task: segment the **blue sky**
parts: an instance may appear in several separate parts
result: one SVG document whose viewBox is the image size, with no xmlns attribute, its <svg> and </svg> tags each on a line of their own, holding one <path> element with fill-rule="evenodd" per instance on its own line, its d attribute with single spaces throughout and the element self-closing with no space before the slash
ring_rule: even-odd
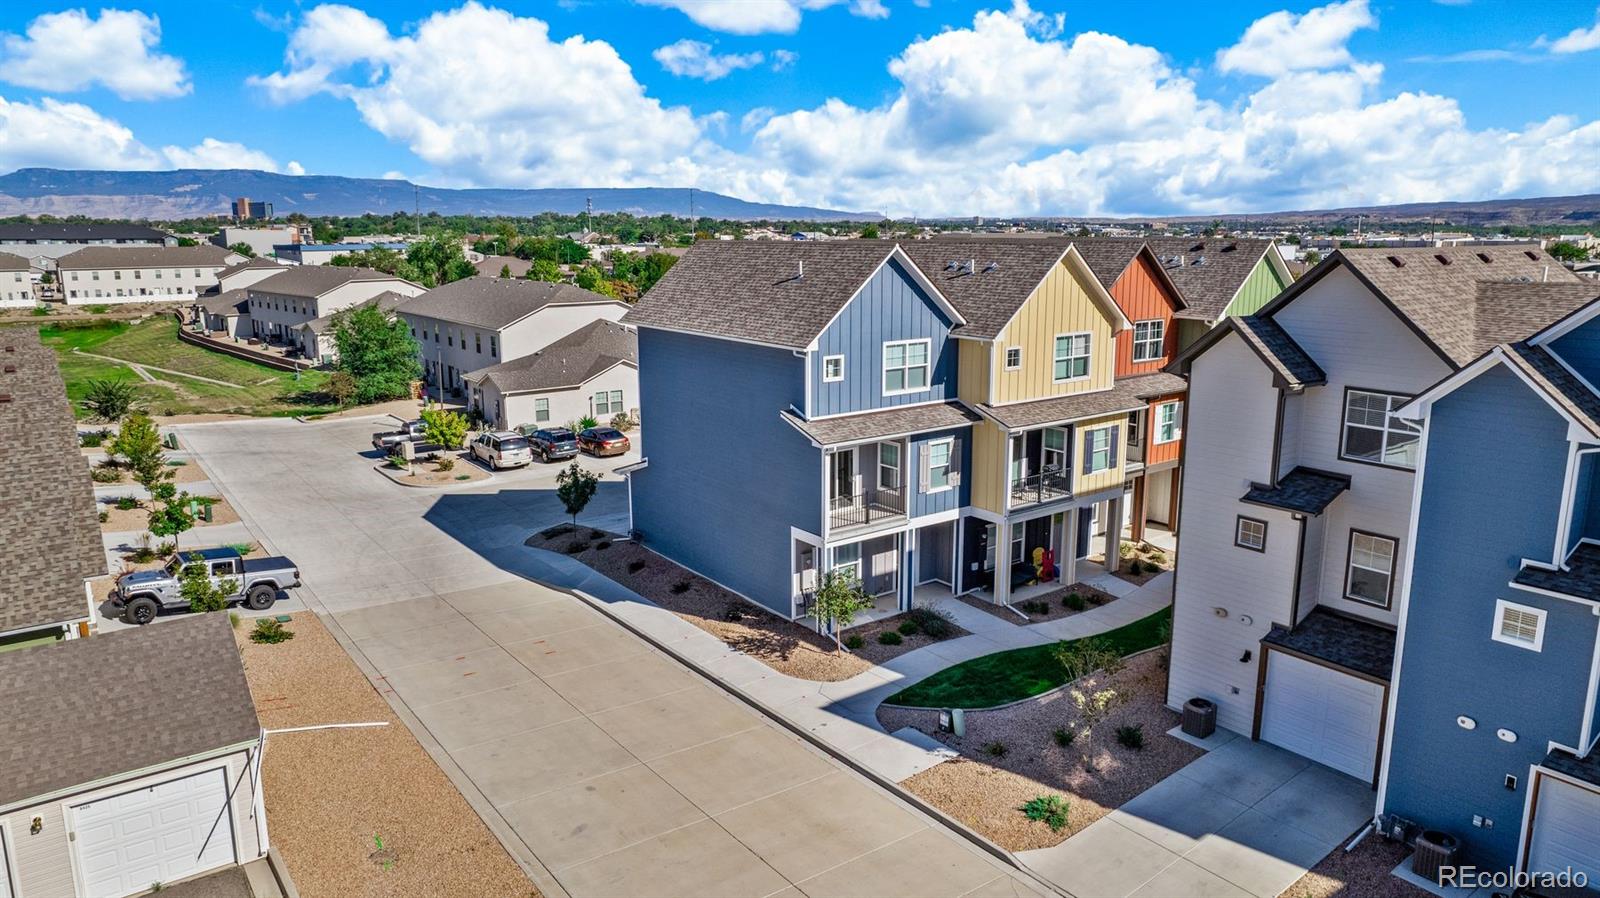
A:
<svg viewBox="0 0 1600 898">
<path fill-rule="evenodd" d="M 916 214 L 1163 214 L 1600 191 L 1600 9 L 1584 2 L 1233 2 L 1220 4 L 838 0 L 590 0 L 517 4 L 206 2 L 143 2 L 105 8 L 10 0 L 0 24 L 0 171 L 31 165 L 86 168 L 267 167 L 292 173 L 393 176 L 450 186 L 698 186 L 757 199 Z"/>
</svg>

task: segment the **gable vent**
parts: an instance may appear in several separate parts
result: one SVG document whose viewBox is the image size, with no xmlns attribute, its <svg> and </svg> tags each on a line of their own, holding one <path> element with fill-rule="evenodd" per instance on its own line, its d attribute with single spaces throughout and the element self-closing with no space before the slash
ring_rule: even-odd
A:
<svg viewBox="0 0 1600 898">
<path fill-rule="evenodd" d="M 1441 265 L 1447 266 L 1452 264 L 1452 260 L 1444 254 L 1435 254 L 1434 257 Z"/>
<path fill-rule="evenodd" d="M 1405 265 L 1405 261 L 1399 257 L 1394 255 L 1390 255 L 1386 258 L 1395 268 L 1403 268 Z"/>
</svg>

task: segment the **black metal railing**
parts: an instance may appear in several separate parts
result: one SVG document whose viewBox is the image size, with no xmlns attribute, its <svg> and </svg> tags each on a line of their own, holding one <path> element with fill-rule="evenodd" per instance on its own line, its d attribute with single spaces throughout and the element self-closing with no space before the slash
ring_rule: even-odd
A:
<svg viewBox="0 0 1600 898">
<path fill-rule="evenodd" d="M 1014 506 L 1040 503 L 1071 497 L 1071 477 L 1067 472 L 1059 470 L 1048 470 L 1013 479 L 1011 485 L 1011 499 Z"/>
<path fill-rule="evenodd" d="M 890 489 L 882 488 L 860 490 L 856 495 L 847 497 L 831 497 L 829 501 L 830 527 L 836 529 L 870 525 L 890 518 L 905 517 L 906 511 L 904 487 Z"/>
</svg>

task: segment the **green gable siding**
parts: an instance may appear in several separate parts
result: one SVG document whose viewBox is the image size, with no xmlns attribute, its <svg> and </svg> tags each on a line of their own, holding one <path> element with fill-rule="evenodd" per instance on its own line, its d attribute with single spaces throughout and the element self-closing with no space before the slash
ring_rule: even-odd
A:
<svg viewBox="0 0 1600 898">
<path fill-rule="evenodd" d="M 1288 286 L 1263 254 L 1247 279 L 1226 310 L 1227 316 L 1241 316 L 1253 314 L 1263 307 Z M 1274 248 L 1268 252 L 1277 252 Z"/>
</svg>

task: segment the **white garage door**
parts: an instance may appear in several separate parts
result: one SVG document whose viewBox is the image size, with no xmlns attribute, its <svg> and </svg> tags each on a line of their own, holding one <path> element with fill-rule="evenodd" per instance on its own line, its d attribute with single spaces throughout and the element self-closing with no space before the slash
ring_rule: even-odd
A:
<svg viewBox="0 0 1600 898">
<path fill-rule="evenodd" d="M 1268 652 L 1268 668 L 1261 724 L 1262 739 L 1364 781 L 1372 780 L 1383 710 L 1383 686 L 1278 652 Z"/>
<path fill-rule="evenodd" d="M 1600 792 L 1542 775 L 1534 812 L 1533 834 L 1526 869 L 1531 872 L 1584 872 L 1591 884 L 1600 882 Z"/>
<path fill-rule="evenodd" d="M 76 806 L 71 810 L 84 891 L 91 898 L 115 898 L 148 889 L 154 882 L 168 883 L 236 860 L 231 816 L 227 811 L 225 772 L 218 768 Z"/>
</svg>

